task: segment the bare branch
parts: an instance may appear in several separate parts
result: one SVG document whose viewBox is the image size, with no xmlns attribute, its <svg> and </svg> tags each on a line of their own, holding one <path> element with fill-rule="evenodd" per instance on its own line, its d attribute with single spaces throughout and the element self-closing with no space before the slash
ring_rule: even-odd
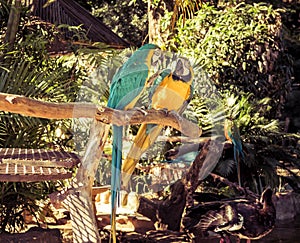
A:
<svg viewBox="0 0 300 243">
<path fill-rule="evenodd" d="M 116 110 L 110 108 L 104 107 L 100 107 L 96 115 L 96 119 L 104 123 L 109 123 L 114 124 L 119 126 L 123 125 L 144 124 L 157 124 L 165 126 L 170 126 L 176 129 L 186 135 L 190 137 L 198 138 L 202 134 L 202 130 L 195 124 L 185 119 L 173 111 L 157 110 L 152 109 L 146 111 L 138 109 L 134 109 L 126 111 Z"/>
<path fill-rule="evenodd" d="M 256 194 L 247 188 L 240 187 L 237 183 L 230 182 L 229 180 L 219 175 L 212 173 L 210 173 L 210 175 L 215 181 L 217 180 L 227 185 L 231 188 L 234 188 L 240 192 L 247 196 L 249 196 L 253 199 L 258 199 L 259 197 L 260 196 Z"/>
<path fill-rule="evenodd" d="M 27 116 L 52 119 L 59 119 L 74 118 L 87 117 L 92 118 L 95 116 L 97 108 L 96 105 L 88 103 L 55 103 L 47 102 L 36 100 L 22 96 L 12 94 L 0 93 L 0 110 L 9 112 L 16 113 Z"/>
<path fill-rule="evenodd" d="M 81 118 L 83 117 L 88 118 L 94 118 L 99 121 L 107 124 L 122 125 L 129 125 L 146 123 L 147 124 L 157 124 L 165 126 L 170 126 L 180 131 L 187 136 L 196 138 L 201 136 L 202 130 L 195 124 L 183 118 L 173 111 L 168 112 L 163 110 L 149 110 L 145 111 L 136 109 L 126 111 L 116 110 L 105 107 L 97 107 L 96 105 L 89 103 L 55 103 L 36 100 L 18 95 L 0 93 L 0 110 L 21 114 L 21 115 L 52 119 Z"/>
</svg>

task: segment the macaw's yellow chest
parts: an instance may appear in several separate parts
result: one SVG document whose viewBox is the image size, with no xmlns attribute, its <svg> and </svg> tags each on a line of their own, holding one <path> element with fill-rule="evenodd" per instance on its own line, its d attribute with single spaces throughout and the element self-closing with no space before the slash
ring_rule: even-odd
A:
<svg viewBox="0 0 300 243">
<path fill-rule="evenodd" d="M 170 74 L 162 81 L 156 89 L 152 97 L 152 108 L 157 109 L 162 109 L 175 110 L 175 111 L 179 110 L 185 101 L 189 99 L 191 91 L 190 84 L 191 86 L 190 82 L 184 82 L 180 80 L 175 80 L 172 78 L 172 74 Z"/>
</svg>

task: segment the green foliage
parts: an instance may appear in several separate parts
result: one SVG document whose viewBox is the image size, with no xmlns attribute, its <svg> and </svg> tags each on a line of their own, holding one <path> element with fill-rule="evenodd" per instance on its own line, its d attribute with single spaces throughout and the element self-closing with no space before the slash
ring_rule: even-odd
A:
<svg viewBox="0 0 300 243">
<path fill-rule="evenodd" d="M 203 3 L 203 1 L 195 0 L 183 0 L 179 1 L 175 1 L 172 15 L 172 19 L 170 25 L 171 28 L 169 28 L 173 31 L 176 24 L 175 22 L 180 18 L 181 18 L 184 24 L 185 20 L 185 19 L 190 18 L 190 19 L 194 17 L 194 15 L 200 8 L 200 7 Z"/>
<path fill-rule="evenodd" d="M 88 41 L 88 38 L 86 32 L 82 27 L 82 25 L 77 26 L 73 26 L 65 24 L 60 24 L 62 25 L 57 26 L 58 30 L 62 30 L 63 31 L 68 32 L 69 39 L 73 41 Z"/>
<path fill-rule="evenodd" d="M 58 185 L 54 186 L 53 183 L 44 182 L 34 183 L 30 183 L 16 182 L 12 183 L 6 182 L 1 182 L 0 199 L 0 233 L 5 232 L 16 232 L 25 228 L 23 213 L 26 209 L 37 218 L 41 213 L 36 201 L 45 200 L 50 193 L 57 189 Z"/>
<path fill-rule="evenodd" d="M 16 41 L 12 49 L 8 52 L 5 45 L 0 45 L 0 92 L 22 95 L 39 100 L 55 102 L 71 102 L 76 100 L 78 91 L 83 80 L 88 73 L 84 72 L 84 68 L 80 61 L 81 55 L 78 55 L 78 59 L 70 65 L 58 58 L 49 56 L 49 50 L 54 42 L 60 38 L 57 29 L 50 25 L 36 20 L 28 15 L 25 8 L 21 15 L 21 20 Z M 23 116 L 6 112 L 0 112 L 0 147 L 7 147 L 36 148 L 44 148 L 70 150 L 74 150 L 74 143 L 72 139 L 71 120 L 67 119 L 63 120 L 54 120 Z M 1 189 L 0 196 L 1 205 L 0 212 L 1 231 L 16 232 L 24 227 L 24 219 L 21 213 L 26 209 L 34 215 L 39 213 L 38 201 L 45 199 L 47 195 L 58 189 L 61 183 L 53 182 L 25 183 L 8 183 L 0 182 Z M 79 28 L 73 28 L 77 31 L 76 33 L 82 34 Z M 88 66 L 87 62 L 92 61 L 89 57 L 84 64 Z M 78 39 L 78 35 L 74 37 Z"/>
<path fill-rule="evenodd" d="M 177 51 L 196 60 L 198 70 L 195 69 L 196 93 L 189 107 L 204 129 L 204 135 L 221 134 L 225 118 L 233 121 L 238 125 L 245 149 L 246 158 L 243 164 L 242 171 L 244 179 L 258 193 L 263 182 L 273 186 L 278 186 L 277 168 L 299 168 L 298 162 L 292 160 L 294 150 L 286 148 L 282 145 L 286 135 L 280 132 L 279 122 L 275 119 L 280 117 L 284 103 L 291 86 L 292 72 L 292 60 L 285 50 L 283 38 L 283 28 L 281 20 L 282 9 L 275 9 L 270 5 L 262 3 L 247 4 L 243 2 L 238 4 L 232 1 L 221 4 L 217 7 L 205 3 L 193 17 L 187 18 L 180 14 L 174 29 L 170 28 L 174 19 L 172 12 L 166 14 L 161 23 L 162 35 L 168 37 L 164 40 L 166 49 Z M 236 170 L 233 155 L 226 152 L 216 168 L 217 172 L 235 181 Z M 207 77 L 203 79 L 199 73 L 199 67 L 205 70 Z M 271 153 L 276 148 L 278 153 Z"/>
<path fill-rule="evenodd" d="M 215 94 L 214 96 L 210 97 L 203 97 L 196 93 L 191 101 L 184 114 L 185 117 L 192 121 L 196 123 L 202 128 L 202 136 L 208 137 L 209 136 L 218 136 L 223 135 L 223 129 L 222 124 L 225 118 L 224 107 L 222 106 L 221 97 L 219 97 Z"/>
<path fill-rule="evenodd" d="M 110 27 L 113 31 L 126 40 L 130 43 L 137 46 L 141 46 L 147 35 L 147 3 L 142 0 L 138 0 L 134 3 L 129 0 L 124 1 L 114 1 L 110 2 L 104 1 L 98 5 L 94 5 L 93 9 L 92 14 L 97 17 L 105 24 Z"/>
<path fill-rule="evenodd" d="M 275 187 L 278 180 L 276 173 L 276 168 L 278 160 L 275 155 L 269 154 L 269 160 L 263 162 L 256 153 L 260 153 L 259 150 L 251 150 L 251 143 L 248 144 L 244 143 L 256 137 L 256 143 L 260 143 L 265 137 L 271 134 L 277 134 L 279 137 L 279 124 L 277 119 L 268 119 L 265 117 L 270 110 L 270 99 L 266 98 L 261 100 L 255 100 L 251 99 L 252 94 L 243 94 L 236 96 L 228 92 L 224 92 L 222 98 L 225 118 L 234 123 L 237 127 L 244 145 L 245 151 L 244 155 L 245 159 L 240 159 L 242 166 L 242 179 L 244 183 L 247 176 L 249 181 L 253 181 L 254 180 L 257 185 L 256 179 L 258 171 L 260 176 L 264 176 L 267 181 L 268 179 L 268 185 L 272 185 Z M 225 153 L 223 157 L 219 162 L 216 168 L 217 172 L 226 177 L 236 175 L 236 163 L 233 158 L 233 152 L 231 148 L 232 154 Z M 256 188 L 251 188 L 259 192 Z M 250 150 L 247 150 L 248 146 Z M 254 140 L 251 141 L 253 144 Z"/>
<path fill-rule="evenodd" d="M 204 4 L 192 19 L 178 19 L 175 33 L 169 33 L 169 37 L 165 44 L 171 49 L 178 51 L 194 58 L 198 60 L 200 65 L 206 70 L 213 83 L 220 90 L 229 90 L 237 95 L 241 91 L 253 93 L 255 98 L 261 99 L 267 97 L 272 97 L 274 102 L 272 108 L 272 116 L 280 116 L 282 106 L 290 87 L 292 67 L 290 58 L 284 51 L 283 43 L 281 33 L 281 27 L 280 10 L 275 10 L 270 6 L 263 4 L 249 4 L 241 3 L 237 5 L 218 9 L 212 6 Z M 167 27 L 171 20 L 171 15 L 166 15 L 162 23 L 165 28 L 163 31 L 168 32 Z"/>
<path fill-rule="evenodd" d="M 242 165 L 241 169 L 242 179 L 253 190 L 259 193 L 262 191 L 262 184 L 266 184 L 275 188 L 279 186 L 279 179 L 278 168 L 286 172 L 283 176 L 284 180 L 290 183 L 294 190 L 299 190 L 297 184 L 299 183 L 299 179 L 295 173 L 290 169 L 300 167 L 299 156 L 300 152 L 298 147 L 296 146 L 299 136 L 286 134 L 280 131 L 280 125 L 277 119 L 267 119 L 266 114 L 271 110 L 271 100 L 267 98 L 260 100 L 255 100 L 251 99 L 252 94 L 246 94 L 235 96 L 228 92 L 223 94 L 223 98 L 224 116 L 229 120 L 234 121 L 239 129 L 243 145 L 245 159 L 240 160 Z M 233 151 L 227 148 L 218 164 L 216 168 L 216 172 L 233 180 L 236 180 L 236 164 L 233 158 L 233 154 L 227 151 Z M 290 146 L 283 146 L 288 143 Z"/>
<path fill-rule="evenodd" d="M 48 101 L 59 102 L 67 102 L 75 99 L 76 83 L 70 79 L 70 70 L 63 68 L 52 59 L 40 61 L 27 56 L 22 50 L 6 54 L 3 58 L 2 69 L 0 69 L 0 76 L 2 81 L 0 87 L 1 92 L 23 95 L 27 97 Z M 60 141 L 60 145 L 55 143 L 57 138 L 53 137 L 49 132 L 50 128 L 55 130 L 60 127 L 68 127 L 69 120 L 61 121 L 50 120 L 23 116 L 2 112 L 0 118 L 2 125 L 0 129 L 0 140 L 1 146 L 6 147 L 12 146 L 15 147 L 40 147 L 57 146 L 61 147 L 64 142 Z M 70 148 L 70 145 L 64 148 Z M 63 132 L 66 133 L 67 129 Z"/>
<path fill-rule="evenodd" d="M 0 0 L 0 28 L 3 28 L 7 22 L 6 20 L 8 19 L 9 13 L 9 7 L 7 1 L 3 0 Z"/>
<path fill-rule="evenodd" d="M 0 92 L 23 95 L 33 98 L 50 101 L 69 101 L 73 99 L 71 96 L 67 96 L 68 92 L 73 95 L 74 90 L 76 89 L 69 78 L 69 70 L 64 69 L 53 60 L 45 58 L 44 46 L 39 50 L 40 44 L 36 43 L 40 38 L 26 38 L 20 45 L 16 45 L 14 51 L 2 55 L 0 65 L 0 75 L 1 79 Z M 0 112 L 0 147 L 7 147 L 36 148 L 50 148 L 57 147 L 69 149 L 73 146 L 69 142 L 69 137 L 67 133 L 70 126 L 70 120 L 65 120 L 59 121 L 23 116 L 6 112 Z M 24 228 L 24 219 L 21 213 L 26 209 L 34 214 L 38 213 L 37 200 L 43 200 L 48 193 L 55 191 L 54 182 L 32 183 L 7 183 L 1 182 L 1 191 L 0 195 L 1 205 L 1 226 L 1 231 L 15 232 Z M 64 137 L 55 136 L 54 133 L 58 128 L 63 129 Z M 23 48 L 26 44 L 23 42 L 27 42 L 27 49 Z"/>
<path fill-rule="evenodd" d="M 279 132 L 279 127 L 278 120 L 274 119 L 267 119 L 268 113 L 271 109 L 271 98 L 266 98 L 259 100 L 255 100 L 251 99 L 253 94 L 249 93 L 236 96 L 228 92 L 224 92 L 223 96 L 224 106 L 226 117 L 228 119 L 235 122 L 239 128 L 240 134 L 249 137 L 254 136 L 261 136 L 269 133 L 270 132 Z"/>
<path fill-rule="evenodd" d="M 36 21 L 35 18 L 25 15 L 21 20 L 23 24 L 20 28 L 14 48 L 11 52 L 7 53 L 5 46 L 1 46 L 0 52 L 2 56 L 0 60 L 0 76 L 2 81 L 0 85 L 0 91 L 8 93 L 23 95 L 31 98 L 54 102 L 62 102 L 83 101 L 79 90 L 83 90 L 82 83 L 88 83 L 91 74 L 98 66 L 107 67 L 109 56 L 113 55 L 113 51 L 102 44 L 98 43 L 89 45 L 90 48 L 81 48 L 77 46 L 72 47 L 70 42 L 70 50 L 74 50 L 68 55 L 63 55 L 60 57 L 51 57 L 49 52 L 61 37 L 59 30 L 65 28 L 72 30 L 74 34 L 71 40 L 81 40 L 86 38 L 85 32 L 78 26 L 72 26 L 62 25 L 57 28 L 41 21 Z M 11 146 L 39 148 L 44 147 L 57 147 L 69 150 L 74 150 L 74 145 L 71 139 L 72 137 L 71 120 L 52 120 L 29 117 L 24 117 L 19 115 L 2 112 L 1 118 L 4 124 L 0 127 L 0 141 L 1 145 L 6 147 Z M 107 89 L 106 77 L 102 77 L 101 85 L 93 80 L 95 88 L 92 92 L 97 93 L 99 85 L 103 90 Z M 93 98 L 85 101 L 95 102 L 99 97 L 99 93 Z M 85 97 L 92 97 L 86 93 Z M 89 92 L 93 89 L 90 86 Z"/>
</svg>

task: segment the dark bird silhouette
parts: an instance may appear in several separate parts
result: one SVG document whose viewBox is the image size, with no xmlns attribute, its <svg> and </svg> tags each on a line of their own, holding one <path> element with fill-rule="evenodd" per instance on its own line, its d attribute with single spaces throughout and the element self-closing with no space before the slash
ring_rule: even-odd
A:
<svg viewBox="0 0 300 243">
<path fill-rule="evenodd" d="M 204 236 L 208 236 L 210 231 L 219 234 L 221 238 L 220 242 L 224 242 L 228 243 L 231 242 L 229 237 L 230 235 L 238 237 L 238 243 L 240 239 L 247 239 L 248 242 L 262 238 L 271 232 L 274 227 L 276 216 L 276 212 L 275 207 L 272 201 L 272 190 L 268 187 L 261 195 L 260 201 L 253 201 L 244 199 L 226 200 L 212 202 L 200 204 L 188 210 L 184 223 L 187 229 L 195 234 L 195 232 L 202 232 Z"/>
</svg>

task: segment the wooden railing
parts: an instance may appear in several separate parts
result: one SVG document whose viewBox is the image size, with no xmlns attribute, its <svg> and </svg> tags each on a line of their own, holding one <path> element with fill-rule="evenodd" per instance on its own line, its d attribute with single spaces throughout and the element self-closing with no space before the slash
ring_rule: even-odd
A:
<svg viewBox="0 0 300 243">
<path fill-rule="evenodd" d="M 71 178 L 73 174 L 73 168 L 80 163 L 80 158 L 74 153 L 67 152 L 63 151 L 55 151 L 39 149 L 32 149 L 10 148 L 0 148 L 0 181 L 21 182 L 31 182 L 35 181 L 56 180 L 61 180 Z"/>
</svg>

